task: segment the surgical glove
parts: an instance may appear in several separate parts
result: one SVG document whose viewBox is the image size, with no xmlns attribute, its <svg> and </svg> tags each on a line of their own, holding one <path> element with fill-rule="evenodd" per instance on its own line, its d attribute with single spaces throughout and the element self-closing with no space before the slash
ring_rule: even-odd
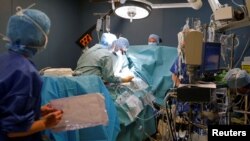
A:
<svg viewBox="0 0 250 141">
<path fill-rule="evenodd" d="M 125 76 L 127 77 L 122 77 L 122 83 L 131 82 L 134 77 L 132 76 Z"/>
</svg>

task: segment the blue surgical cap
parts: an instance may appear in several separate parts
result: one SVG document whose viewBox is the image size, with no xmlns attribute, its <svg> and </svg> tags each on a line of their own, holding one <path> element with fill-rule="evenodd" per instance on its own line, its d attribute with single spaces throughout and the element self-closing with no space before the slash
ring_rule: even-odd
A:
<svg viewBox="0 0 250 141">
<path fill-rule="evenodd" d="M 127 50 L 129 46 L 129 42 L 128 39 L 127 39 L 123 37 L 120 37 L 112 43 L 112 46 L 113 50 L 118 51 L 116 50 L 122 49 L 123 50 Z"/>
<path fill-rule="evenodd" d="M 17 12 L 17 14 L 10 17 L 7 28 L 7 36 L 13 44 L 16 44 L 28 46 L 42 46 L 45 44 L 47 36 L 46 38 L 44 34 L 48 34 L 50 27 L 51 23 L 50 20 L 46 14 L 38 10 L 32 9 L 24 9 L 24 10 Z"/>
<path fill-rule="evenodd" d="M 148 38 L 154 38 L 156 41 L 158 45 L 160 42 L 160 37 L 158 35 L 154 34 L 150 34 Z"/>
<path fill-rule="evenodd" d="M 109 33 L 103 33 L 101 37 L 100 45 L 101 44 L 104 46 L 102 47 L 109 48 L 110 48 L 113 42 L 114 41 L 118 38 L 113 34 Z"/>
<path fill-rule="evenodd" d="M 240 88 L 248 85 L 249 83 L 250 85 L 250 75 L 244 70 L 242 70 L 238 68 L 234 68 L 234 69 L 229 70 L 225 76 L 224 79 L 226 80 L 229 87 L 230 88 Z"/>
<path fill-rule="evenodd" d="M 16 14 L 10 17 L 8 22 L 7 29 L 7 36 L 9 40 L 10 43 L 6 44 L 9 49 L 24 55 L 28 57 L 32 57 L 39 50 L 41 50 L 45 48 L 47 44 L 48 40 L 47 33 L 48 35 L 51 23 L 50 20 L 46 14 L 38 10 L 32 9 L 26 9 L 22 10 L 19 6 L 18 8 L 19 8 Z"/>
</svg>

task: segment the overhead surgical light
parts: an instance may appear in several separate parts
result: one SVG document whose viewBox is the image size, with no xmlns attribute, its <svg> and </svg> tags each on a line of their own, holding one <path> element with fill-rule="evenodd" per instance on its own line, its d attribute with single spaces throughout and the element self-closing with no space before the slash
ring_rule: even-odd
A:
<svg viewBox="0 0 250 141">
<path fill-rule="evenodd" d="M 146 4 L 142 2 L 136 1 L 126 1 L 126 3 L 115 9 L 115 14 L 121 17 L 126 19 L 130 19 L 130 21 L 131 23 L 133 19 L 142 19 L 148 17 L 152 9 L 151 6 Z"/>
<path fill-rule="evenodd" d="M 121 3 L 115 10 L 115 14 L 123 18 L 128 19 L 132 22 L 133 19 L 142 19 L 148 17 L 152 9 L 171 8 L 179 8 L 190 7 L 197 10 L 201 8 L 202 4 L 202 1 L 200 0 L 186 0 L 189 2 L 185 3 L 172 3 L 154 4 L 146 0 L 120 0 L 120 4 Z"/>
</svg>

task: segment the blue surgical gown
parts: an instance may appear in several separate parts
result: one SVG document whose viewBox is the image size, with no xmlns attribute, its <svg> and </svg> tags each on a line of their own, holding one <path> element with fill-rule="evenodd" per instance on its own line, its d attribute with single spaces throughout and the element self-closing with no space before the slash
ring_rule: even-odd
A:
<svg viewBox="0 0 250 141">
<path fill-rule="evenodd" d="M 0 55 L 0 141 L 41 141 L 41 133 L 36 133 L 29 136 L 17 138 L 8 138 L 6 133 L 14 132 L 18 132 L 27 131 L 31 126 L 34 121 L 39 119 L 40 115 L 41 97 L 40 95 L 42 84 L 41 78 L 37 70 L 32 63 L 32 62 L 23 56 L 17 53 L 12 51 L 8 51 Z"/>
<path fill-rule="evenodd" d="M 189 82 L 189 78 L 187 74 L 187 68 L 185 63 L 181 63 L 181 70 L 180 68 L 181 72 L 179 72 L 178 57 L 177 57 L 175 61 L 171 67 L 170 70 L 172 73 L 178 76 L 181 75 L 183 76 L 183 79 L 181 79 L 181 83 L 184 84 L 188 84 Z"/>
</svg>

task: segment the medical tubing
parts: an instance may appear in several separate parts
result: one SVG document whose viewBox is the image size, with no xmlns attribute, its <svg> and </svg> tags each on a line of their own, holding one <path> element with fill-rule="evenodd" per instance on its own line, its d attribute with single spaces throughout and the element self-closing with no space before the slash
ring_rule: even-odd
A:
<svg viewBox="0 0 250 141">
<path fill-rule="evenodd" d="M 232 44 L 233 43 L 231 47 L 231 51 L 230 62 L 230 69 L 232 69 L 234 65 L 233 62 L 234 64 L 234 51 L 235 47 L 234 42 L 235 44 L 234 40 L 235 38 L 235 34 L 232 35 L 232 42 L 233 40 Z"/>
<path fill-rule="evenodd" d="M 173 141 L 177 141 L 176 133 L 175 135 L 174 132 L 175 130 L 174 125 L 172 128 L 172 124 L 171 123 L 175 124 L 174 123 L 174 120 L 171 118 L 174 116 L 172 116 L 172 112 L 170 112 L 171 114 L 169 114 L 167 107 L 168 102 L 167 104 L 166 100 L 167 101 L 169 97 L 168 94 L 166 97 L 165 95 L 164 102 L 164 106 L 166 109 L 167 114 L 168 122 L 170 126 L 170 131 L 173 138 Z M 166 95 L 168 92 L 167 90 Z"/>
<path fill-rule="evenodd" d="M 170 121 L 173 121 L 172 116 L 173 115 L 170 115 L 168 110 L 166 106 L 166 114 L 168 118 L 168 120 L 170 127 L 170 131 L 173 138 L 173 141 L 177 141 L 176 133 L 175 135 L 174 133 L 175 129 L 173 128 L 171 123 L 173 123 Z M 171 113 L 171 112 L 170 111 L 170 113 Z M 174 130 L 174 131 L 173 132 L 173 130 Z"/>
<path fill-rule="evenodd" d="M 247 15 L 247 11 L 245 6 L 237 3 L 233 0 L 231 0 L 233 4 L 234 4 L 242 9 L 244 13 L 244 17 L 245 16 Z"/>
<path fill-rule="evenodd" d="M 115 92 L 116 94 L 122 94 L 122 92 L 124 92 L 124 91 L 121 91 L 121 89 L 123 89 L 125 90 L 128 92 L 132 95 L 134 92 L 133 92 L 134 91 L 129 88 L 130 88 L 124 85 L 118 84 L 116 86 Z M 128 90 L 128 91 L 127 90 Z"/>
<path fill-rule="evenodd" d="M 250 38 L 248 38 L 248 40 L 246 44 L 240 57 L 234 66 L 235 68 L 237 66 L 244 55 L 247 50 L 248 49 L 250 49 L 248 47 Z"/>
<path fill-rule="evenodd" d="M 160 110 L 158 111 L 154 114 L 152 114 L 154 115 L 147 118 L 141 118 L 137 116 L 136 118 L 140 120 L 146 121 L 151 119 L 155 117 L 157 115 L 163 111 Z"/>
</svg>

